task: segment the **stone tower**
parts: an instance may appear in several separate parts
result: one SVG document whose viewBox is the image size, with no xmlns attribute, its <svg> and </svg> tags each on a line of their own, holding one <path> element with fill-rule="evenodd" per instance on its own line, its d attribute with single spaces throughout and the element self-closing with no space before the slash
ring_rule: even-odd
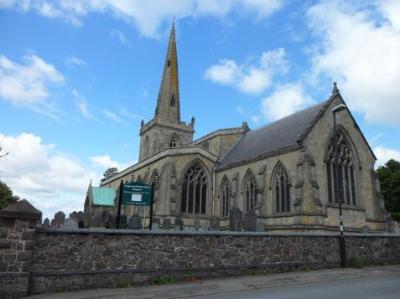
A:
<svg viewBox="0 0 400 299">
<path fill-rule="evenodd" d="M 194 117 L 190 123 L 181 122 L 180 115 L 180 100 L 179 89 L 178 66 L 175 32 L 175 28 L 173 23 L 170 35 L 168 48 L 164 66 L 162 78 L 154 118 L 146 123 L 142 122 L 140 132 L 140 152 L 139 161 L 146 159 L 168 148 L 181 147 L 192 143 L 194 130 Z"/>
</svg>

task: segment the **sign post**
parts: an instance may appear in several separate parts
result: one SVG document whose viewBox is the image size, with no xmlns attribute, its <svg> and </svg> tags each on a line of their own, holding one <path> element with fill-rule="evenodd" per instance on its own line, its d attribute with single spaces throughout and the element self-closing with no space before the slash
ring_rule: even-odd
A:
<svg viewBox="0 0 400 299">
<path fill-rule="evenodd" d="M 147 206 L 150 206 L 149 231 L 152 227 L 152 214 L 153 206 L 152 208 L 153 200 L 153 187 L 140 182 L 135 182 L 124 184 L 122 180 L 121 180 L 118 197 L 118 202 L 117 223 L 116 227 L 119 228 L 120 217 L 121 213 L 121 204 L 128 205 L 144 206 L 144 215 L 143 220 L 145 225 L 146 214 L 147 210 Z"/>
<path fill-rule="evenodd" d="M 120 181 L 120 186 L 118 196 L 118 202 L 117 219 L 116 228 L 119 229 L 120 220 L 121 210 L 121 206 L 123 190 L 124 184 L 123 185 L 123 180 Z"/>
</svg>

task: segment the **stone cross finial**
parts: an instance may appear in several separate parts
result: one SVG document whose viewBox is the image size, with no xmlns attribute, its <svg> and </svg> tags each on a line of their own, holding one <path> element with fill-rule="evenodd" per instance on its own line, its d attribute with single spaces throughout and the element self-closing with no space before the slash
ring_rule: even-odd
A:
<svg viewBox="0 0 400 299">
<path fill-rule="evenodd" d="M 333 85 L 332 94 L 338 94 L 340 91 L 337 86 L 337 82 L 333 82 Z"/>
</svg>

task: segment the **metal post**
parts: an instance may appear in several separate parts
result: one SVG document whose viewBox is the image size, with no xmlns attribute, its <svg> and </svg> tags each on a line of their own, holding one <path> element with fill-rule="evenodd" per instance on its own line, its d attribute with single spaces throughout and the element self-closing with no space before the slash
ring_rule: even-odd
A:
<svg viewBox="0 0 400 299">
<path fill-rule="evenodd" d="M 118 208 L 117 213 L 116 228 L 119 229 L 120 222 L 121 210 L 122 197 L 123 189 L 123 180 L 121 180 L 120 183 L 118 198 Z"/>
<path fill-rule="evenodd" d="M 150 208 L 149 225 L 149 230 L 152 230 L 153 211 L 154 192 L 154 186 L 152 183 L 151 187 L 151 191 L 150 204 Z"/>
<path fill-rule="evenodd" d="M 335 190 L 335 197 L 338 201 L 339 207 L 339 214 L 340 236 L 339 240 L 340 244 L 340 252 L 341 266 L 342 268 L 346 267 L 346 257 L 345 244 L 343 224 L 342 205 L 342 199 L 340 195 L 342 194 L 340 186 L 338 179 L 339 179 L 338 172 L 339 166 L 338 168 L 339 160 L 339 154 L 338 141 L 336 121 L 336 112 L 338 111 L 332 111 L 333 115 L 334 133 L 334 137 L 335 137 L 334 141 L 335 151 L 335 178 L 334 182 L 335 182 L 334 186 Z"/>
</svg>

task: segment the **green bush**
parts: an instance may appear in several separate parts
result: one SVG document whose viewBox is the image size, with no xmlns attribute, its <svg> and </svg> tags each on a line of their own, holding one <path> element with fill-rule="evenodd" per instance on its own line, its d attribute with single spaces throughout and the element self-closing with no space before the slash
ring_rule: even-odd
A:
<svg viewBox="0 0 400 299">
<path fill-rule="evenodd" d="M 354 268 L 362 268 L 364 263 L 362 258 L 358 257 L 353 257 L 355 256 L 351 257 L 348 261 L 348 266 Z"/>
<path fill-rule="evenodd" d="M 158 277 L 154 277 L 152 281 L 152 284 L 159 285 L 167 284 L 171 282 L 171 280 L 162 276 L 156 276 Z"/>
</svg>

